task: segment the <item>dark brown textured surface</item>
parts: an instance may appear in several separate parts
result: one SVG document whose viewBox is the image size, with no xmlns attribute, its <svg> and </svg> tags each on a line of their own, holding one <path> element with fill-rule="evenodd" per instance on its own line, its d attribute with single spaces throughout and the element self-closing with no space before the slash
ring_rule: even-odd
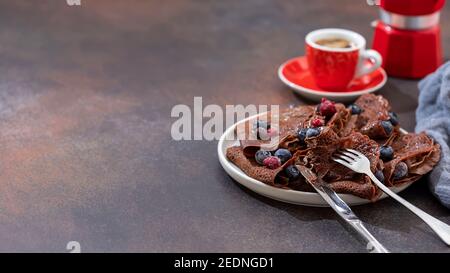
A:
<svg viewBox="0 0 450 273">
<path fill-rule="evenodd" d="M 82 0 L 82 7 L 68 7 L 64 0 L 28 1 L 0 0 L 0 251 L 49 251 L 64 252 L 68 241 L 79 241 L 83 251 L 179 251 L 267 251 L 299 252 L 364 251 L 364 247 L 344 228 L 330 209 L 293 206 L 266 199 L 243 189 L 231 180 L 220 167 L 216 154 L 216 142 L 175 142 L 170 139 L 171 109 L 176 103 L 192 104 L 194 96 L 203 96 L 203 104 L 278 104 L 285 106 L 304 102 L 281 84 L 276 75 L 277 66 L 286 59 L 303 53 L 302 37 L 312 29 L 331 26 L 351 28 L 371 38 L 370 21 L 377 17 L 376 9 L 366 6 L 365 1 L 296 1 L 140 1 Z M 368 228 L 390 251 L 450 251 L 422 222 L 390 199 L 378 203 L 355 208 L 355 212 L 368 223 Z M 417 93 L 416 82 L 391 78 L 381 93 L 391 101 L 406 129 L 413 130 Z M 401 195 L 446 222 L 450 222 L 449 212 L 433 199 L 423 180 Z M 450 51 L 450 11 L 448 4 L 443 17 L 443 42 L 447 57 Z"/>
</svg>

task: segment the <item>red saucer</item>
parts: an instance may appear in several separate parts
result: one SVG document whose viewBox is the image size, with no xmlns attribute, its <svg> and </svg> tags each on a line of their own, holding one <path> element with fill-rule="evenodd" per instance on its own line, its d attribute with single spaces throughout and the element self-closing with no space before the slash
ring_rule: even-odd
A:
<svg viewBox="0 0 450 273">
<path fill-rule="evenodd" d="M 363 94 L 374 92 L 383 87 L 387 80 L 387 75 L 383 68 L 379 68 L 370 74 L 361 77 L 352 81 L 346 89 L 339 91 L 329 91 L 319 88 L 316 84 L 308 68 L 307 60 L 305 56 L 301 56 L 290 60 L 281 65 L 278 72 L 280 79 L 287 85 L 292 88 L 301 95 L 313 100 L 319 100 L 323 97 L 339 101 L 348 101 L 353 100 Z"/>
</svg>

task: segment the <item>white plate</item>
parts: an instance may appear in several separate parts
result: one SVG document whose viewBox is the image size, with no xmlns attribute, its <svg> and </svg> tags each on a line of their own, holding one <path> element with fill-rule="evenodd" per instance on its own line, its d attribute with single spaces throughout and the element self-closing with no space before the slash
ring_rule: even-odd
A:
<svg viewBox="0 0 450 273">
<path fill-rule="evenodd" d="M 232 138 L 236 126 L 250 119 L 253 119 L 257 116 L 252 116 L 237 123 L 227 129 L 218 142 L 218 154 L 219 160 L 223 168 L 232 178 L 245 187 L 257 193 L 272 199 L 288 203 L 300 205 L 322 207 L 329 206 L 322 198 L 319 194 L 311 192 L 304 192 L 277 188 L 266 184 L 248 176 L 235 165 L 226 158 L 226 151 L 228 147 L 239 145 L 239 141 L 233 141 L 227 140 Z M 358 205 L 372 203 L 369 200 L 360 198 L 356 196 L 348 194 L 338 194 L 348 205 Z M 397 193 L 402 191 L 411 185 L 413 183 L 409 183 L 398 187 L 391 187 L 392 190 Z M 384 193 L 380 198 L 381 200 L 387 197 Z M 407 132 L 402 129 L 403 132 Z"/>
</svg>

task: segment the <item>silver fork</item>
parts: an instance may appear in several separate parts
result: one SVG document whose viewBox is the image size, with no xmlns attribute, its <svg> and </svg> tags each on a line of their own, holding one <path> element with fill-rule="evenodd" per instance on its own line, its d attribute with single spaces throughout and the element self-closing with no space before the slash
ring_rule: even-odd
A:
<svg viewBox="0 0 450 273">
<path fill-rule="evenodd" d="M 449 247 L 450 245 L 450 226 L 428 214 L 405 200 L 392 191 L 376 178 L 372 172 L 370 168 L 370 162 L 366 156 L 359 152 L 355 150 L 351 149 L 347 149 L 339 152 L 333 158 L 333 160 L 341 164 L 358 173 L 362 173 L 367 175 L 381 190 L 394 199 L 406 207 L 424 221 Z"/>
</svg>

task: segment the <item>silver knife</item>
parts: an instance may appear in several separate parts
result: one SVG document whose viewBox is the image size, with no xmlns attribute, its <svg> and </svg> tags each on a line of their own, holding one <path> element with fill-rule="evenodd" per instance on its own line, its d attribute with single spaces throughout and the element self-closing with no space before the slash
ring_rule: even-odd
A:
<svg viewBox="0 0 450 273">
<path fill-rule="evenodd" d="M 367 251 L 374 253 L 389 253 L 389 251 L 368 231 L 361 220 L 356 216 L 348 205 L 339 197 L 335 191 L 330 188 L 327 184 L 322 181 L 309 169 L 304 166 L 296 165 L 296 166 L 307 181 L 331 207 L 343 219 L 367 242 Z M 319 183 L 314 183 L 317 181 Z"/>
</svg>

